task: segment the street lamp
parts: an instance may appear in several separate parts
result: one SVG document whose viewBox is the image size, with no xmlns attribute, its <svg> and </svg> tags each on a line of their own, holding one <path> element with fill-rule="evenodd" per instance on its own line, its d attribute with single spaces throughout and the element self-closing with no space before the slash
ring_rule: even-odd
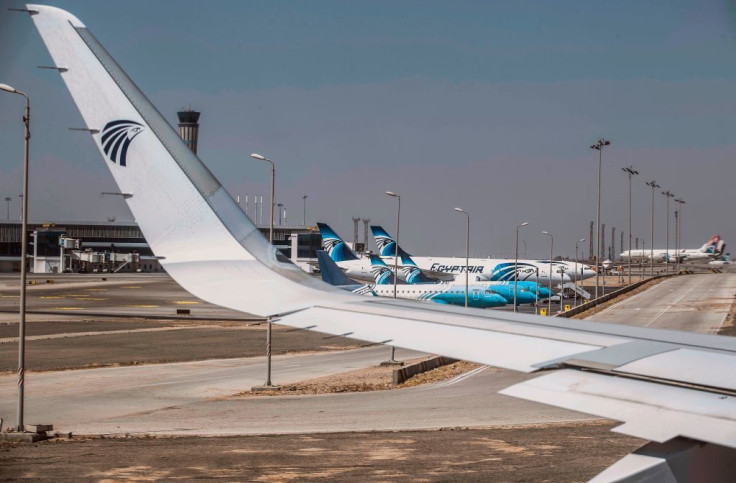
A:
<svg viewBox="0 0 736 483">
<path fill-rule="evenodd" d="M 398 202 L 397 221 L 396 240 L 395 249 L 394 272 L 394 298 L 397 299 L 397 290 L 398 268 L 398 261 L 399 241 L 400 219 L 401 198 L 398 194 L 391 191 L 386 191 L 385 194 L 397 198 Z"/>
<path fill-rule="evenodd" d="M 303 202 L 303 221 L 302 226 L 306 226 L 306 199 L 309 197 L 306 194 L 302 196 Z"/>
<path fill-rule="evenodd" d="M 666 231 L 667 229 L 666 238 L 666 263 L 665 267 L 666 269 L 666 273 L 669 273 L 669 212 L 669 202 L 670 198 L 674 198 L 675 194 L 672 194 L 670 190 L 660 192 L 666 196 L 667 201 L 666 206 Z"/>
<path fill-rule="evenodd" d="M 528 226 L 528 222 L 524 222 L 515 227 L 515 254 L 514 287 L 514 312 L 517 312 L 517 291 L 518 269 L 518 231 L 520 227 Z"/>
<path fill-rule="evenodd" d="M 628 263 L 628 284 L 631 285 L 631 256 L 632 224 L 632 177 L 640 173 L 632 167 L 634 166 L 630 166 L 625 168 L 620 168 L 628 175 L 629 185 L 629 216 L 628 239 L 629 258 Z"/>
<path fill-rule="evenodd" d="M 655 190 L 661 187 L 661 186 L 657 184 L 655 180 L 646 182 L 646 185 L 652 187 L 652 195 L 651 218 L 651 228 L 650 251 L 650 278 L 653 278 L 653 274 L 654 260 L 653 256 L 654 236 L 654 219 L 655 197 Z"/>
<path fill-rule="evenodd" d="M 682 215 L 682 206 L 686 202 L 681 198 L 675 198 L 674 202 L 676 202 L 680 205 L 677 212 L 677 217 L 676 222 L 677 220 L 676 231 L 676 250 L 678 254 L 677 261 L 677 270 L 679 274 L 679 251 L 681 247 L 681 237 Z"/>
<path fill-rule="evenodd" d="M 553 246 L 553 235 L 546 231 L 542 231 L 543 235 L 548 235 L 550 238 L 550 250 L 549 273 L 549 284 L 550 296 L 548 299 L 548 316 L 551 315 L 551 305 L 552 283 L 552 268 Z"/>
<path fill-rule="evenodd" d="M 469 238 L 470 218 L 469 213 L 461 208 L 455 207 L 454 210 L 458 212 L 465 213 L 467 217 L 466 238 L 466 259 L 465 282 L 465 307 L 468 308 L 469 284 Z"/>
<path fill-rule="evenodd" d="M 273 161 L 257 153 L 252 153 L 251 157 L 258 160 L 270 163 L 271 169 L 270 207 L 269 212 L 269 241 L 273 246 L 274 213 L 275 179 L 275 165 Z M 267 374 L 264 386 L 268 387 L 272 386 L 271 379 L 271 367 L 272 329 L 272 324 L 269 318 L 267 322 L 267 342 L 266 340 Z"/>
<path fill-rule="evenodd" d="M 578 262 L 578 244 L 582 242 L 587 241 L 583 238 L 582 238 L 575 242 L 575 278 L 574 282 L 576 286 L 576 289 L 574 295 L 574 306 L 577 306 L 577 284 Z"/>
<path fill-rule="evenodd" d="M 594 144 L 590 148 L 598 151 L 598 188 L 597 205 L 596 228 L 596 265 L 600 264 L 600 244 L 600 235 L 601 231 L 600 226 L 601 200 L 601 180 L 602 158 L 602 152 L 604 147 L 610 145 L 610 141 L 601 138 Z M 595 297 L 598 298 L 599 290 L 599 268 L 596 271 L 596 280 Z"/>
<path fill-rule="evenodd" d="M 21 266 L 20 299 L 19 339 L 18 360 L 18 392 L 17 415 L 17 431 L 24 431 L 24 383 L 25 361 L 25 326 L 26 304 L 26 286 L 27 242 L 26 238 L 28 219 L 28 182 L 29 160 L 30 122 L 30 101 L 28 95 L 5 84 L 0 84 L 0 90 L 11 93 L 20 95 L 25 98 L 25 112 L 22 119 L 25 127 L 24 144 L 24 161 L 22 215 L 21 244 Z M 5 198 L 9 208 L 9 198 Z"/>
</svg>

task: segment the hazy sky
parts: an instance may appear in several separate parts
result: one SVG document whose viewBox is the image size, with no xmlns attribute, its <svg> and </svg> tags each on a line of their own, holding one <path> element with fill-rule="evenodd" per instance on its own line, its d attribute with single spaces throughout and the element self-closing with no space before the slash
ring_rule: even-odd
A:
<svg viewBox="0 0 736 483">
<path fill-rule="evenodd" d="M 628 182 L 621 168 L 631 164 L 642 173 L 634 181 L 633 233 L 650 242 L 651 191 L 643 183 L 652 179 L 685 199 L 682 236 L 685 247 L 699 246 L 715 233 L 736 244 L 736 227 L 733 220 L 736 144 L 736 10 L 726 1 L 439 2 L 140 1 L 113 2 L 72 0 L 53 2 L 80 18 L 174 126 L 178 109 L 187 105 L 202 111 L 199 156 L 233 195 L 268 195 L 268 167 L 248 157 L 251 152 L 263 153 L 277 163 L 277 201 L 285 204 L 290 223 L 302 223 L 302 195 L 307 193 L 307 222 L 329 222 L 344 238 L 352 239 L 352 216 L 368 217 L 395 233 L 396 200 L 382 194 L 388 189 L 402 194 L 402 246 L 418 255 L 464 255 L 465 216 L 452 210 L 456 205 L 471 212 L 471 252 L 476 255 L 513 256 L 514 225 L 528 221 L 519 238 L 526 241 L 529 258 L 547 255 L 550 241 L 540 233 L 546 229 L 555 235 L 555 254 L 574 255 L 575 239 L 588 238 L 589 222 L 595 219 L 597 156 L 589 147 L 600 136 L 613 141 L 603 158 L 603 223 L 620 231 L 628 225 Z M 117 188 L 90 137 L 67 129 L 84 125 L 57 72 L 35 68 L 52 62 L 28 15 L 4 10 L 0 12 L 0 80 L 30 94 L 32 99 L 31 220 L 132 220 L 122 200 L 98 195 Z M 0 197 L 12 196 L 11 216 L 18 218 L 22 154 L 22 97 L 0 92 Z M 665 246 L 665 198 L 657 192 L 655 245 Z M 12 0 L 2 5 L 23 6 Z"/>
</svg>

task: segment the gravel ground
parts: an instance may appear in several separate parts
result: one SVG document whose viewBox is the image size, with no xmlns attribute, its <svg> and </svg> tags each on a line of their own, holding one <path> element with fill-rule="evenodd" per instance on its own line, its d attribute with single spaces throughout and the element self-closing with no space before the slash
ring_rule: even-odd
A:
<svg viewBox="0 0 736 483">
<path fill-rule="evenodd" d="M 395 389 L 442 381 L 458 376 L 482 366 L 479 364 L 460 361 L 419 374 L 398 385 L 393 385 L 393 375 L 394 367 L 371 367 L 304 381 L 298 383 L 283 385 L 279 391 L 249 391 L 238 393 L 225 399 L 248 397 L 279 396 L 374 391 Z M 421 359 L 404 361 L 408 364 L 425 360 Z"/>
<path fill-rule="evenodd" d="M 452 429 L 436 431 L 383 432 L 198 438 L 145 438 L 52 440 L 31 445 L 0 443 L 0 474 L 3 481 L 32 480 L 77 481 L 129 481 L 225 479 L 231 481 L 418 481 L 586 481 L 642 444 L 641 440 L 609 432 L 612 423 L 595 421 L 582 423 L 567 423 L 476 429 Z"/>
</svg>

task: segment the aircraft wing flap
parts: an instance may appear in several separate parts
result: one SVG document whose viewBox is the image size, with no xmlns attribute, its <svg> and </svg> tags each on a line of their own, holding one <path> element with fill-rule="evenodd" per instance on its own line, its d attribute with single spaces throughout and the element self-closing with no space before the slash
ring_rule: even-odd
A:
<svg viewBox="0 0 736 483">
<path fill-rule="evenodd" d="M 736 448 L 736 398 L 716 393 L 640 380 L 566 369 L 541 376 L 504 389 L 501 394 L 544 403 L 624 422 L 613 431 L 662 443 L 679 436 Z"/>
<path fill-rule="evenodd" d="M 275 322 L 291 326 L 309 329 L 330 334 L 337 334 L 377 343 L 383 343 L 501 367 L 524 372 L 532 372 L 539 369 L 534 364 L 593 350 L 594 345 L 556 340 L 474 327 L 430 322 L 405 309 L 395 308 L 382 314 L 362 311 L 363 306 L 351 307 L 349 303 L 338 306 L 319 306 L 278 317 Z"/>
</svg>

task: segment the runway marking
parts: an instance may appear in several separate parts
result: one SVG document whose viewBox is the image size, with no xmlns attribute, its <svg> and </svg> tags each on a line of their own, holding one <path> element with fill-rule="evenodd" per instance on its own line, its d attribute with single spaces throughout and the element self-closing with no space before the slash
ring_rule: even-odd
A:
<svg viewBox="0 0 736 483">
<path fill-rule="evenodd" d="M 42 296 L 39 298 L 44 299 L 64 299 L 67 297 L 63 296 Z"/>
<path fill-rule="evenodd" d="M 650 320 L 645 325 L 645 327 L 649 327 L 654 321 L 666 313 L 671 308 L 675 305 L 683 298 L 687 295 L 689 295 L 696 286 L 694 283 L 690 288 L 690 289 L 683 293 L 673 301 L 664 309 L 657 314 Z"/>
<path fill-rule="evenodd" d="M 84 310 L 84 307 L 52 307 L 51 310 Z"/>
<path fill-rule="evenodd" d="M 27 340 L 45 340 L 67 338 L 114 334 L 130 334 L 146 332 L 158 332 L 176 330 L 199 329 L 203 328 L 203 326 L 180 326 L 178 327 L 165 327 L 134 329 L 130 329 L 103 331 L 80 332 L 27 336 L 24 338 Z M 0 344 L 13 343 L 17 343 L 18 339 L 16 336 L 12 338 L 4 338 L 0 339 Z"/>
<path fill-rule="evenodd" d="M 423 391 L 437 389 L 447 387 L 463 381 L 480 373 L 485 370 L 489 368 L 489 366 L 485 365 L 460 375 L 452 379 L 440 383 L 434 384 L 430 386 L 425 388 L 419 389 L 419 391 Z"/>
<path fill-rule="evenodd" d="M 174 304 L 182 305 L 193 304 L 198 304 L 201 302 L 195 301 L 174 301 Z"/>
<path fill-rule="evenodd" d="M 0 295 L 0 298 L 18 298 L 21 296 L 17 295 Z"/>
<path fill-rule="evenodd" d="M 139 289 L 142 287 L 138 286 L 122 286 L 119 288 L 128 289 Z"/>
<path fill-rule="evenodd" d="M 107 289 L 97 288 L 87 288 L 86 291 L 98 292 L 102 292 L 107 291 Z"/>
<path fill-rule="evenodd" d="M 107 298 L 98 298 L 86 296 L 77 296 L 79 297 L 75 297 L 74 296 L 75 300 L 82 301 L 104 301 L 109 299 Z"/>
<path fill-rule="evenodd" d="M 153 305 L 139 304 L 136 304 L 132 305 L 126 305 L 122 307 L 144 308 L 157 308 L 160 306 L 158 305 Z"/>
</svg>

